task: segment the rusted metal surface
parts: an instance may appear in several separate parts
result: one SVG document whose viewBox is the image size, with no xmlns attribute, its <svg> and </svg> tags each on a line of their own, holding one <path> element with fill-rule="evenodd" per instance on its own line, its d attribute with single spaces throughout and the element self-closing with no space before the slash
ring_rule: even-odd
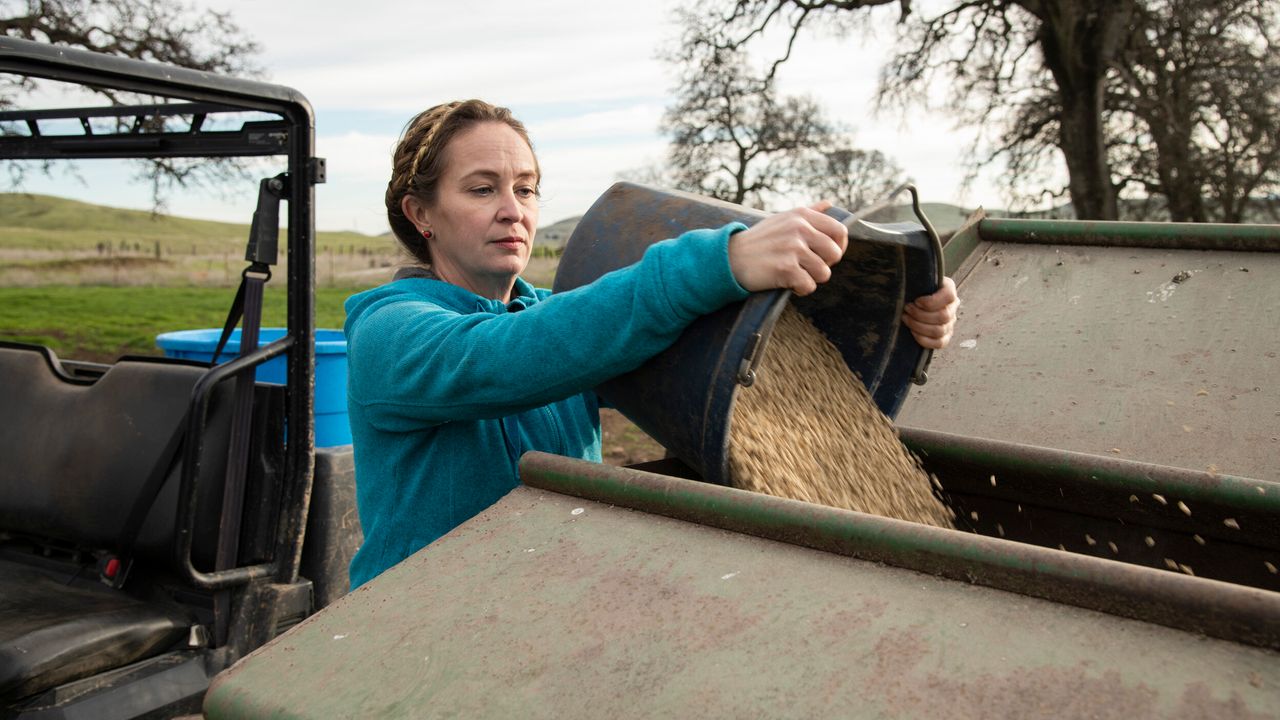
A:
<svg viewBox="0 0 1280 720">
<path fill-rule="evenodd" d="M 1274 382 L 1280 367 L 1280 338 L 1275 331 L 1275 313 L 1280 304 L 1280 253 L 1024 244 L 983 240 L 955 269 L 963 302 L 952 346 L 935 358 L 929 385 L 912 390 L 897 419 L 901 425 L 1280 482 L 1280 391 Z M 981 221 L 984 239 L 990 220 Z"/>
<path fill-rule="evenodd" d="M 949 502 L 966 528 L 980 533 L 1067 551 L 1280 592 L 1280 483 L 1218 475 L 1156 465 L 907 428 L 901 428 L 903 441 L 941 481 Z"/>
<path fill-rule="evenodd" d="M 1280 649 L 1280 594 L 1153 570 L 956 531 L 947 530 L 695 482 L 540 453 L 526 453 L 521 464 L 522 481 L 528 485 L 737 532 L 1007 590 L 1246 643 Z"/>
<path fill-rule="evenodd" d="M 277 717 L 957 717 L 1268 717 L 1280 712 L 1280 653 L 1145 623 L 533 488 L 519 487 L 493 507 L 216 678 L 205 705 L 208 718 Z M 738 500 L 746 493 L 685 480 L 677 487 L 652 486 L 646 493 L 712 516 L 729 511 L 711 498 Z M 843 512 L 857 541 L 875 544 L 884 527 Z M 1169 577 L 1215 589 L 1218 582 Z M 687 487 L 709 492 L 707 498 L 680 493 Z M 582 485 L 597 485 L 600 478 L 581 476 Z"/>
<path fill-rule="evenodd" d="M 986 218 L 980 222 L 980 234 L 984 239 L 994 242 L 1174 249 L 1219 250 L 1280 252 L 1280 225 L 1185 223 L 1169 223 Z"/>
</svg>

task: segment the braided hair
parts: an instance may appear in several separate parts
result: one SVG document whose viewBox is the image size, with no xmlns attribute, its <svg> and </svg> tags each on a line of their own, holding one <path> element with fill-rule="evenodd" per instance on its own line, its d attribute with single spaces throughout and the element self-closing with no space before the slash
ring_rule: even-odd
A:
<svg viewBox="0 0 1280 720">
<path fill-rule="evenodd" d="M 389 225 L 400 244 L 418 262 L 428 266 L 431 261 L 429 246 L 416 227 L 403 213 L 402 202 L 405 196 L 413 196 L 426 205 L 434 204 L 437 194 L 437 185 L 445 170 L 445 150 L 452 137 L 474 125 L 486 122 L 497 122 L 505 124 L 517 132 L 533 150 L 525 127 L 508 109 L 475 99 L 436 105 L 415 116 L 406 126 L 394 151 L 392 174 L 384 197 Z M 541 173 L 534 154 L 535 172 Z"/>
</svg>

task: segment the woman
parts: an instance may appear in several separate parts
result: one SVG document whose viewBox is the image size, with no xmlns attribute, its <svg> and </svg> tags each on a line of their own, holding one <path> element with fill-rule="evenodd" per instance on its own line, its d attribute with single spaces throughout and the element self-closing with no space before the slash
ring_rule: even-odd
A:
<svg viewBox="0 0 1280 720">
<path fill-rule="evenodd" d="M 641 262 L 603 277 L 590 285 L 553 296 L 518 277 L 528 263 L 538 221 L 539 167 L 524 127 L 507 109 L 471 99 L 433 107 L 412 119 L 396 149 L 385 202 L 393 232 L 415 261 L 389 284 L 354 296 L 347 301 L 348 381 L 359 509 L 366 540 L 350 565 L 353 588 L 362 584 L 497 501 L 518 484 L 517 460 L 531 449 L 600 461 L 600 433 L 595 385 L 634 368 L 668 346 L 696 318 L 758 290 L 788 288 L 803 296 L 827 280 L 848 243 L 845 227 L 823 213 L 825 203 L 770 216 L 748 229 L 739 224 L 690 232 L 650 247 Z M 904 320 L 924 346 L 941 347 L 949 340 L 957 302 L 949 279 L 943 289 L 911 306 Z"/>
</svg>

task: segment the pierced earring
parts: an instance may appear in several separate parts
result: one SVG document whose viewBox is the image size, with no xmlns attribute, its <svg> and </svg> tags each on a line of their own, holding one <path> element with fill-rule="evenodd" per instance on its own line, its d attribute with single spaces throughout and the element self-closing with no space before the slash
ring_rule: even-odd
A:
<svg viewBox="0 0 1280 720">
<path fill-rule="evenodd" d="M 424 240 L 429 240 L 433 237 L 433 233 L 429 229 L 425 229 L 420 232 Z"/>
</svg>

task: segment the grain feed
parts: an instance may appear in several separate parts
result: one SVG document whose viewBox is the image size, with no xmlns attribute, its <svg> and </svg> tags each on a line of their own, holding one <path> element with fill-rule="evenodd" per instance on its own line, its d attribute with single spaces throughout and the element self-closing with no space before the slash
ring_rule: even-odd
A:
<svg viewBox="0 0 1280 720">
<path fill-rule="evenodd" d="M 731 418 L 729 436 L 729 466 L 732 485 L 742 489 L 942 527 L 954 527 L 953 513 L 931 493 L 929 477 L 900 441 L 890 420 L 878 408 L 864 386 L 849 369 L 834 346 L 801 314 L 788 306 L 777 321 L 753 386 L 738 390 Z"/>
</svg>

